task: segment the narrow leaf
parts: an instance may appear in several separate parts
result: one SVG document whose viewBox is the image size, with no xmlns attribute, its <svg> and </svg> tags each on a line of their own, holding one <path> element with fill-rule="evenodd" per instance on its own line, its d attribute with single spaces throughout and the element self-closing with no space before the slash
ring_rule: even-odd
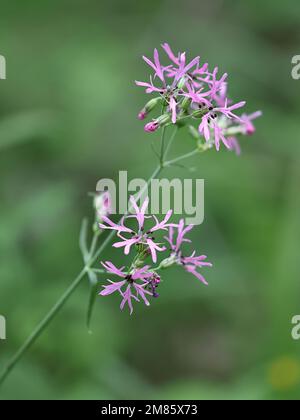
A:
<svg viewBox="0 0 300 420">
<path fill-rule="evenodd" d="M 88 225 L 88 221 L 85 217 L 85 219 L 83 219 L 81 227 L 79 239 L 79 243 L 80 249 L 83 255 L 84 261 L 87 262 L 89 255 L 87 244 L 87 239 Z"/>
</svg>

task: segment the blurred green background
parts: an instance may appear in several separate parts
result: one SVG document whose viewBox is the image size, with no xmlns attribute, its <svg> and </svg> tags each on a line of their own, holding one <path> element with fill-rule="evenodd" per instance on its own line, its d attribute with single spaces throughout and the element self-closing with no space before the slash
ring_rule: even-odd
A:
<svg viewBox="0 0 300 420">
<path fill-rule="evenodd" d="M 85 324 L 89 287 L 87 278 L 59 315 L 13 372 L 0 391 L 0 398 L 29 399 L 61 398 L 72 399 L 206 399 L 279 399 L 298 398 L 300 394 L 300 343 L 291 339 L 291 318 L 300 312 L 299 292 L 300 180 L 299 131 L 300 83 L 291 78 L 291 58 L 300 52 L 300 1 L 277 2 L 271 1 L 196 0 L 108 1 L 61 0 L 23 1 L 1 2 L 0 25 L 0 51 L 7 59 L 7 81 L 0 81 L 0 160 L 1 180 L 0 279 L 0 313 L 7 318 L 7 341 L 0 341 L 0 362 L 1 368 L 70 283 L 82 266 L 82 258 L 78 246 L 78 232 L 83 215 L 94 216 L 88 191 L 94 191 L 96 183 L 102 177 L 117 178 L 119 170 L 128 170 L 130 177 L 148 177 L 156 164 L 150 148 L 151 136 L 146 134 L 136 116 L 146 99 L 143 90 L 134 86 L 134 79 L 145 80 L 149 72 L 141 59 L 142 53 L 151 56 L 154 47 L 167 40 L 175 50 L 186 50 L 190 57 L 200 54 L 202 59 L 229 73 L 230 92 L 234 100 L 247 100 L 247 113 L 261 108 L 265 116 L 257 121 L 257 133 L 243 142 L 243 155 L 239 158 L 225 151 L 198 156 L 190 163 L 197 168 L 193 177 L 206 179 L 206 220 L 192 235 L 196 248 L 214 262 L 214 269 L 204 271 L 210 287 L 205 288 L 189 275 L 176 268 L 167 273 L 158 298 L 149 308 L 136 304 L 134 317 L 118 311 L 119 298 L 98 298 L 92 322 L 93 334 L 88 334 Z M 193 147 L 192 140 L 182 131 L 173 149 L 174 156 Z M 192 177 L 187 171 L 176 168 L 167 172 L 167 176 Z M 102 255 L 122 263 L 121 252 L 108 250 Z"/>
</svg>

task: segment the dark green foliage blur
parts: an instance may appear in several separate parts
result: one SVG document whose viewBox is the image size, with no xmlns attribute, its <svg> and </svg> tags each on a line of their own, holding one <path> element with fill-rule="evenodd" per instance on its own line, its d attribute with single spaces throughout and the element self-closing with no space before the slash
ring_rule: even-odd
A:
<svg viewBox="0 0 300 420">
<path fill-rule="evenodd" d="M 0 369 L 21 344 L 70 283 L 83 265 L 78 245 L 79 227 L 84 216 L 94 217 L 88 192 L 94 191 L 99 178 L 117 178 L 119 170 L 128 170 L 130 177 L 148 177 L 156 164 L 150 145 L 152 140 L 159 141 L 159 134 L 146 134 L 136 116 L 147 99 L 142 89 L 134 86 L 134 79 L 145 80 L 149 73 L 141 58 L 142 54 L 151 55 L 154 47 L 168 41 L 175 50 L 186 50 L 190 57 L 197 55 L 229 74 L 231 96 L 237 101 L 247 100 L 247 113 L 261 108 L 265 116 L 257 121 L 257 133 L 242 142 L 243 153 L 240 158 L 225 151 L 198 156 L 188 165 L 196 167 L 193 177 L 206 179 L 205 223 L 194 231 L 192 236 L 198 252 L 207 254 L 215 267 L 204 272 L 210 284 L 207 289 L 191 276 L 175 268 L 166 273 L 158 298 L 149 308 L 136 304 L 134 316 L 119 312 L 119 297 L 98 298 L 92 321 L 92 334 L 88 334 L 85 323 L 89 288 L 87 278 L 56 319 L 17 367 L 0 391 L 0 398 L 43 399 L 47 398 L 82 399 L 188 399 L 277 399 L 299 398 L 300 392 L 300 343 L 291 339 L 291 318 L 300 313 L 299 245 L 300 237 L 300 166 L 299 143 L 300 82 L 291 78 L 291 57 L 300 53 L 300 1 L 167 0 L 137 1 L 64 0 L 20 1 L 1 2 L 0 25 L 0 53 L 7 59 L 7 81 L 0 81 L 0 170 L 1 176 L 0 205 L 0 313 L 7 318 L 7 341 L 0 341 Z M 194 141 L 181 131 L 173 150 L 175 156 L 191 149 Z M 122 252 L 108 248 L 103 256 L 122 264 Z M 175 168 L 166 172 L 166 176 L 192 177 L 187 170 Z"/>
</svg>

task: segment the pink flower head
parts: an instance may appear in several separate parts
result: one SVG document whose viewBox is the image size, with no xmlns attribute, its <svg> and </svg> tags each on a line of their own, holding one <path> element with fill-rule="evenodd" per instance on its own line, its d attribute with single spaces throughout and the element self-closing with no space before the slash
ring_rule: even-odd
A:
<svg viewBox="0 0 300 420">
<path fill-rule="evenodd" d="M 228 136 L 227 141 L 229 145 L 229 149 L 235 152 L 238 157 L 241 153 L 241 148 L 239 143 L 236 137 L 229 137 Z"/>
<path fill-rule="evenodd" d="M 190 257 L 183 256 L 182 249 L 184 243 L 191 242 L 190 240 L 185 238 L 185 235 L 195 226 L 191 225 L 185 226 L 183 218 L 177 226 L 175 230 L 173 226 L 169 227 L 169 236 L 165 238 L 170 245 L 171 249 L 171 257 L 175 258 L 177 264 L 183 266 L 186 271 L 193 274 L 199 280 L 206 285 L 208 284 L 203 276 L 196 270 L 205 266 L 209 267 L 213 267 L 211 263 L 205 261 L 207 257 L 204 255 L 199 256 L 195 256 L 195 250 Z"/>
<path fill-rule="evenodd" d="M 261 111 L 257 111 L 249 115 L 245 114 L 242 115 L 241 118 L 243 129 L 244 134 L 247 135 L 252 135 L 256 131 L 255 127 L 252 122 L 253 120 L 258 118 L 262 116 L 262 112 Z"/>
<path fill-rule="evenodd" d="M 106 217 L 105 219 L 108 226 L 101 225 L 102 228 L 112 229 L 116 231 L 118 237 L 122 240 L 112 245 L 116 248 L 124 248 L 124 252 L 127 256 L 129 254 L 133 245 L 142 245 L 145 250 L 147 250 L 152 257 L 153 262 L 157 263 L 157 252 L 165 251 L 165 247 L 156 243 L 153 233 L 160 230 L 166 230 L 172 225 L 168 223 L 172 215 L 172 210 L 169 210 L 161 222 L 154 216 L 145 216 L 148 207 L 149 199 L 147 198 L 144 202 L 141 207 L 138 206 L 133 196 L 130 199 L 134 214 L 125 216 L 122 220 L 120 225 L 114 223 Z M 135 219 L 137 223 L 137 229 L 135 230 L 126 227 L 124 223 L 129 219 Z M 146 218 L 155 222 L 149 229 L 145 229 L 145 224 Z M 123 234 L 129 234 L 127 237 Z"/>
<path fill-rule="evenodd" d="M 172 251 L 176 254 L 180 252 L 181 246 L 186 242 L 191 242 L 190 240 L 185 238 L 185 235 L 194 228 L 194 225 L 189 225 L 185 227 L 184 221 L 182 218 L 179 223 L 174 229 L 174 226 L 169 227 L 169 236 L 164 238 L 168 241 Z M 177 236 L 175 238 L 175 229 L 176 227 L 176 234 Z"/>
<path fill-rule="evenodd" d="M 200 145 L 202 136 L 209 146 L 215 145 L 216 150 L 219 151 L 222 143 L 229 150 L 235 150 L 239 154 L 238 140 L 234 137 L 238 134 L 251 135 L 256 131 L 252 121 L 262 115 L 260 111 L 249 115 L 245 114 L 241 116 L 237 115 L 236 111 L 243 107 L 246 102 L 242 101 L 235 103 L 228 97 L 228 73 L 219 73 L 218 66 L 210 70 L 208 63 L 200 64 L 200 57 L 198 56 L 188 62 L 186 52 L 175 52 L 168 43 L 162 43 L 162 47 L 169 62 L 162 64 L 157 49 L 154 50 L 153 61 L 144 56 L 144 60 L 151 68 L 150 82 L 136 82 L 136 84 L 146 88 L 146 92 L 158 94 L 162 104 L 160 115 L 145 125 L 145 131 L 152 133 L 160 128 L 172 124 L 191 125 L 193 119 L 200 119 L 198 126 Z M 148 114 L 140 111 L 139 118 L 143 120 Z"/>
<path fill-rule="evenodd" d="M 186 97 L 190 98 L 193 104 L 197 104 L 200 109 L 202 106 L 206 106 L 207 108 L 212 107 L 212 104 L 209 99 L 206 98 L 210 96 L 210 91 L 203 92 L 203 87 L 197 90 L 195 89 L 194 85 L 188 82 L 186 84 L 187 92 L 182 95 Z"/>
<path fill-rule="evenodd" d="M 214 108 L 214 111 L 222 114 L 228 118 L 233 118 L 239 120 L 241 120 L 242 119 L 232 112 L 233 111 L 240 108 L 245 106 L 246 102 L 244 101 L 242 101 L 233 105 L 228 106 L 228 100 L 225 100 L 225 105 L 221 107 Z"/>
<path fill-rule="evenodd" d="M 212 138 L 215 145 L 217 151 L 219 151 L 221 142 L 225 145 L 227 149 L 231 149 L 231 145 L 225 135 L 225 130 L 228 126 L 234 122 L 242 121 L 240 120 L 242 119 L 232 112 L 246 105 L 244 101 L 228 106 L 228 101 L 226 98 L 224 106 L 216 107 L 209 107 L 207 112 L 202 118 L 202 120 L 199 126 L 199 130 L 200 134 L 204 136 L 206 143 Z"/>
<path fill-rule="evenodd" d="M 136 81 L 136 84 L 146 88 L 146 93 L 158 92 L 168 105 L 168 111 L 171 115 L 170 121 L 174 124 L 177 122 L 179 108 L 178 106 L 186 94 L 185 84 L 189 79 L 193 80 L 191 73 L 192 72 L 199 68 L 199 63 L 200 57 L 196 57 L 187 64 L 185 53 L 180 53 L 176 56 L 166 42 L 162 47 L 171 61 L 171 64 L 164 66 L 161 64 L 159 55 L 157 49 L 154 50 L 154 58 L 152 62 L 149 58 L 143 56 L 144 61 L 150 66 L 154 73 L 150 77 L 150 83 L 146 82 Z M 155 121 L 145 125 L 145 131 L 150 132 L 156 131 L 159 127 Z M 158 80 L 160 86 L 154 86 L 153 80 Z M 142 119 L 146 116 L 144 113 L 140 113 L 138 118 Z"/>
<path fill-rule="evenodd" d="M 115 292 L 119 292 L 122 297 L 120 308 L 123 310 L 126 302 L 130 310 L 130 314 L 132 314 L 133 310 L 132 300 L 139 302 L 140 297 L 148 307 L 150 304 L 146 296 L 147 295 L 153 296 L 153 293 L 147 289 L 153 277 L 153 272 L 149 272 L 149 266 L 144 266 L 143 268 L 135 269 L 129 273 L 125 272 L 123 267 L 119 269 L 110 262 L 102 263 L 102 264 L 108 273 L 115 275 L 124 279 L 123 281 L 115 282 L 108 280 L 109 284 L 103 286 L 103 289 L 100 293 L 101 296 L 106 296 L 111 294 Z"/>
</svg>

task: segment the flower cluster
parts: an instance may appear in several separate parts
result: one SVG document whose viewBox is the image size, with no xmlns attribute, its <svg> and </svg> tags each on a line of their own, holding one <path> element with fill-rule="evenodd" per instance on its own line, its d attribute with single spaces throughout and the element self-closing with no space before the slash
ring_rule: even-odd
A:
<svg viewBox="0 0 300 420">
<path fill-rule="evenodd" d="M 178 224 L 170 223 L 170 219 L 172 215 L 172 210 L 168 212 L 161 222 L 154 215 L 146 216 L 149 201 L 148 197 L 139 208 L 133 196 L 131 199 L 131 203 L 134 213 L 123 217 L 119 224 L 115 223 L 106 216 L 102 217 L 103 222 L 98 225 L 102 229 L 114 230 L 121 241 L 118 241 L 112 245 L 116 248 L 123 248 L 126 255 L 134 253 L 133 259 L 130 266 L 118 268 L 111 262 L 107 261 L 102 264 L 108 274 L 121 278 L 121 281 L 113 281 L 109 279 L 109 284 L 104 286 L 99 295 L 106 296 L 118 291 L 122 298 L 120 309 L 123 309 L 126 303 L 132 314 L 133 310 L 133 301 L 139 302 L 140 298 L 148 307 L 149 303 L 149 297 L 158 298 L 157 289 L 161 281 L 160 270 L 166 269 L 174 265 L 180 265 L 188 272 L 192 274 L 204 284 L 208 284 L 203 276 L 198 270 L 205 266 L 212 267 L 211 263 L 205 261 L 207 257 L 205 255 L 197 256 L 195 251 L 189 256 L 183 256 L 183 245 L 187 242 L 192 242 L 184 236 L 193 228 L 193 225 L 185 226 L 183 219 Z M 167 232 L 167 236 L 163 237 L 166 243 L 158 243 L 154 235 L 158 234 L 161 230 Z M 152 267 L 150 263 L 146 264 L 146 259 L 152 259 L 151 263 L 157 264 L 159 254 L 165 255 L 159 265 Z M 127 222 L 132 221 L 133 218 L 136 228 L 129 227 Z"/>
<path fill-rule="evenodd" d="M 235 111 L 245 106 L 245 101 L 233 103 L 227 93 L 227 73 L 218 76 L 219 71 L 216 66 L 211 72 L 207 63 L 200 64 L 200 56 L 188 62 L 185 53 L 178 53 L 176 56 L 166 42 L 162 47 L 170 61 L 168 65 L 162 65 L 157 48 L 154 52 L 153 61 L 143 55 L 144 60 L 152 70 L 149 82 L 136 81 L 137 86 L 146 87 L 146 93 L 153 93 L 157 96 L 149 101 L 139 113 L 139 119 L 143 120 L 156 108 L 160 105 L 161 114 L 150 122 L 145 125 L 145 131 L 153 132 L 160 128 L 171 124 L 186 125 L 190 128 L 189 132 L 197 139 L 200 148 L 205 144 L 210 147 L 215 146 L 218 151 L 222 142 L 228 150 L 235 150 L 238 155 L 240 151 L 237 135 L 251 135 L 256 131 L 252 121 L 260 116 L 262 112 L 258 111 L 250 115 L 245 114 L 238 116 Z M 197 121 L 197 128 L 194 126 Z"/>
</svg>

